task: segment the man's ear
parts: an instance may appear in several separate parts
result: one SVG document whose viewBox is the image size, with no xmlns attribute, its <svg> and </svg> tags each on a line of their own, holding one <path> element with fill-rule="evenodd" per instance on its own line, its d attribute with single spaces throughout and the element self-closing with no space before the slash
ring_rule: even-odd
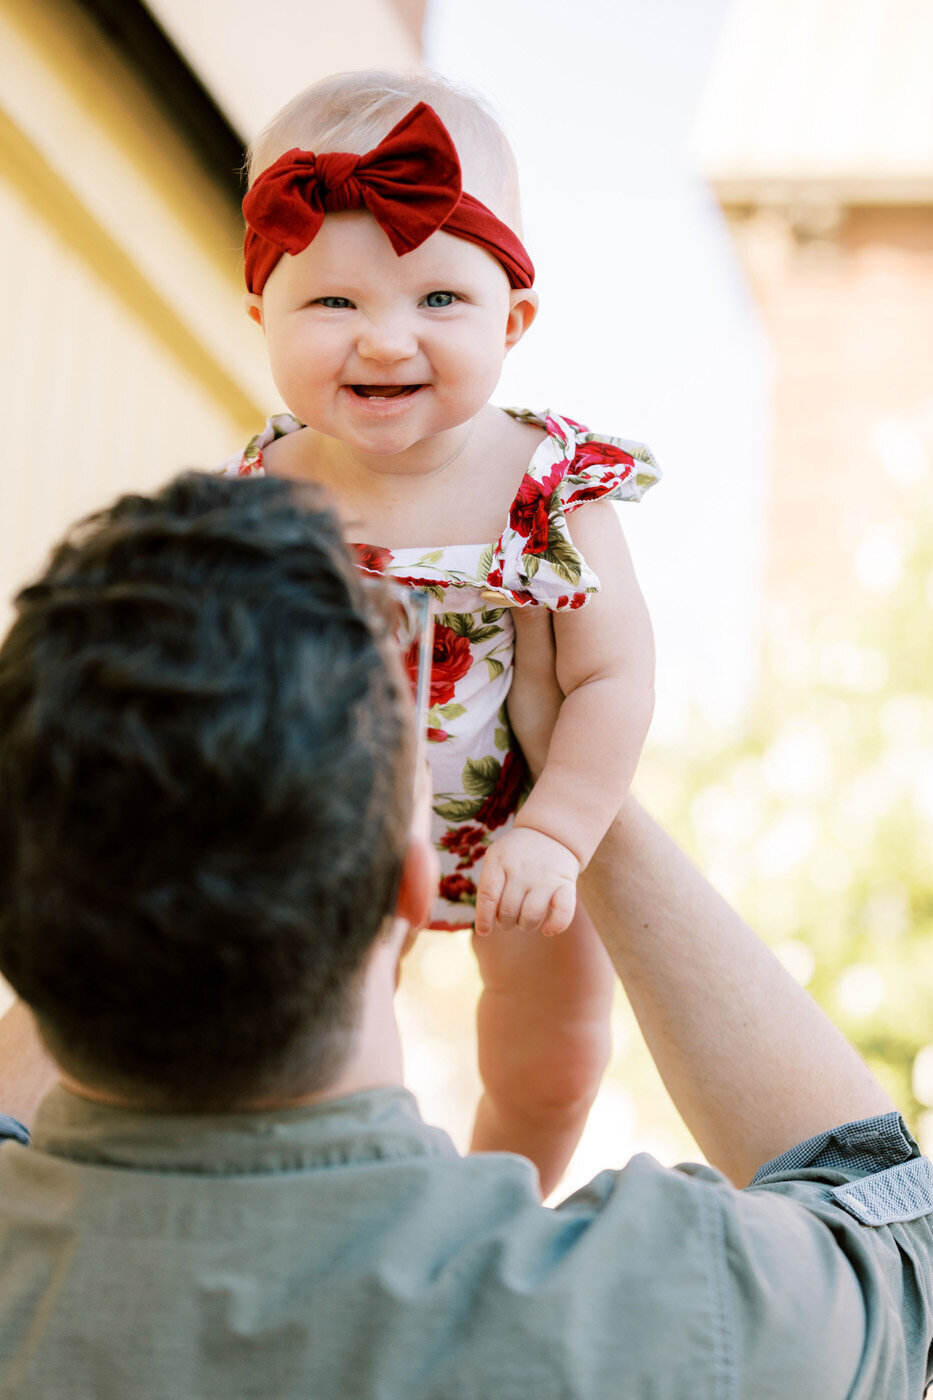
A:
<svg viewBox="0 0 933 1400">
<path fill-rule="evenodd" d="M 438 859 L 432 843 L 424 836 L 412 834 L 403 861 L 395 917 L 405 921 L 413 934 L 423 927 L 428 920 L 439 876 Z"/>
<path fill-rule="evenodd" d="M 243 300 L 243 304 L 248 316 L 256 322 L 261 327 L 263 327 L 263 305 L 262 296 L 248 291 L 244 296 Z"/>
<path fill-rule="evenodd" d="M 539 304 L 538 294 L 531 288 L 521 288 L 510 291 L 510 308 L 506 326 L 505 347 L 507 352 L 515 346 L 529 328 L 536 316 Z"/>
</svg>

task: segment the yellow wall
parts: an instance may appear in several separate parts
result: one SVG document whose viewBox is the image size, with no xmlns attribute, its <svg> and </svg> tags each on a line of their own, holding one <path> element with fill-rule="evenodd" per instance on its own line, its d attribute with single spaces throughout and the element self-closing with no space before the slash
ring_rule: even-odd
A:
<svg viewBox="0 0 933 1400">
<path fill-rule="evenodd" d="M 266 364 L 260 332 L 242 311 L 241 218 L 237 199 L 199 164 L 157 104 L 78 5 L 69 0 L 0 0 L 0 376 L 2 411 L 0 463 L 0 634 L 11 618 L 10 595 L 40 567 L 50 546 L 74 520 L 129 490 L 150 490 L 185 466 L 211 467 L 242 445 L 279 404 Z M 384 0 L 359 0 L 340 11 L 342 43 L 330 55 L 334 68 L 360 64 L 360 7 L 368 13 L 366 63 L 410 65 L 418 50 Z M 327 70 L 320 48 L 302 68 L 302 82 L 312 82 Z M 311 24 L 314 9 L 337 15 L 332 0 L 305 0 L 302 22 Z M 223 100 L 221 75 L 201 68 L 201 76 Z M 290 92 L 283 91 L 256 120 L 264 120 Z M 237 60 L 254 64 L 256 55 L 247 47 Z M 0 981 L 0 1012 L 10 994 Z M 225 79 L 236 86 L 234 64 Z"/>
<path fill-rule="evenodd" d="M 426 0 L 264 0 L 260 8 L 254 0 L 147 0 L 147 6 L 244 137 L 251 140 L 276 110 L 303 88 L 329 73 L 368 68 L 412 68 L 420 62 L 419 34 Z"/>
<path fill-rule="evenodd" d="M 0 260 L 0 380 L 3 386 L 3 454 L 0 463 L 0 626 L 8 621 L 7 601 L 15 587 L 40 564 L 49 545 L 76 516 L 104 504 L 122 490 L 152 487 L 185 465 L 210 466 L 243 442 L 276 403 L 258 332 L 241 310 L 240 223 L 236 202 L 190 157 L 181 138 L 79 9 L 65 0 L 0 0 Z"/>
</svg>

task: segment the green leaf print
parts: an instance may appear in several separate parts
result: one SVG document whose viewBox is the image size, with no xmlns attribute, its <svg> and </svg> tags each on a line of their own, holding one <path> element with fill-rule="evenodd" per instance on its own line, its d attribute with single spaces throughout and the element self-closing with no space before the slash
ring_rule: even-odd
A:
<svg viewBox="0 0 933 1400">
<path fill-rule="evenodd" d="M 425 582 L 419 582 L 417 585 L 418 588 L 428 594 L 438 603 L 443 603 L 446 598 L 446 589 L 440 584 Z"/>
<path fill-rule="evenodd" d="M 457 718 L 466 713 L 466 707 L 459 703 L 455 702 L 451 702 L 442 706 L 436 708 L 437 715 L 445 719 L 449 720 Z"/>
<path fill-rule="evenodd" d="M 494 608 L 487 608 L 482 611 L 481 616 L 482 622 L 487 624 L 497 622 L 507 610 L 505 607 L 496 607 Z"/>
<path fill-rule="evenodd" d="M 489 755 L 478 759 L 467 759 L 463 771 L 461 780 L 464 791 L 474 796 L 487 797 L 494 789 L 500 774 L 501 765 L 493 756 Z"/>
<path fill-rule="evenodd" d="M 480 643 L 499 635 L 504 630 L 500 627 L 492 624 L 488 626 L 480 626 L 475 628 L 468 633 L 469 640 L 474 643 Z"/>
<path fill-rule="evenodd" d="M 444 549 L 437 549 L 423 555 L 418 561 L 419 566 L 424 566 L 436 564 L 443 558 L 444 553 Z"/>
<path fill-rule="evenodd" d="M 477 814 L 483 804 L 484 798 L 479 798 L 473 801 L 461 799 L 435 802 L 433 806 L 434 812 L 445 821 L 458 822 L 470 820 Z"/>
<path fill-rule="evenodd" d="M 456 635 L 469 638 L 471 634 L 472 620 L 472 615 L 468 613 L 458 613 L 446 612 L 438 616 L 437 622 L 453 631 Z"/>
<path fill-rule="evenodd" d="M 477 578 L 483 580 L 487 577 L 492 565 L 492 560 L 493 548 L 492 544 L 488 544 L 482 552 L 477 567 Z"/>
<path fill-rule="evenodd" d="M 447 627 L 457 635 L 465 638 L 472 643 L 480 643 L 491 639 L 501 633 L 503 629 L 491 623 L 484 626 L 476 624 L 476 615 L 469 613 L 443 613 L 437 618 L 437 622 Z"/>
<path fill-rule="evenodd" d="M 523 555 L 521 566 L 525 579 L 529 580 L 535 577 L 539 568 L 539 558 L 535 555 Z"/>
<path fill-rule="evenodd" d="M 580 557 L 574 546 L 554 529 L 549 535 L 547 550 L 540 556 L 550 563 L 554 571 L 562 580 L 574 586 L 579 584 L 581 576 Z"/>
<path fill-rule="evenodd" d="M 496 657 L 488 656 L 485 660 L 488 670 L 489 681 L 491 681 L 497 678 L 503 674 L 505 669 L 504 664 Z"/>
<path fill-rule="evenodd" d="M 499 725 L 494 732 L 494 743 L 496 748 L 501 751 L 507 751 L 510 746 L 510 735 L 508 729 Z"/>
</svg>

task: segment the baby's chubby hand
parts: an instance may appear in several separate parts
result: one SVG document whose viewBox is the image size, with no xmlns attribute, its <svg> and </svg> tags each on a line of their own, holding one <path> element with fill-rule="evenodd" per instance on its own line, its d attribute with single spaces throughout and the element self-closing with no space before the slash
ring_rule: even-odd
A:
<svg viewBox="0 0 933 1400">
<path fill-rule="evenodd" d="M 572 852 L 560 842 L 530 827 L 517 827 L 496 840 L 486 852 L 476 900 L 475 929 L 479 936 L 489 935 L 497 924 L 504 929 L 518 927 L 529 933 L 539 932 L 549 937 L 564 932 L 572 920 L 576 902 L 576 883 L 579 872 L 579 862 Z"/>
</svg>

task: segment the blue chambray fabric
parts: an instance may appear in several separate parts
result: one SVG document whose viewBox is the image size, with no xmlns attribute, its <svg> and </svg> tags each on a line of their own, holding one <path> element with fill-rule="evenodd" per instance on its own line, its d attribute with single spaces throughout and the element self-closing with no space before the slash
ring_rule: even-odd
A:
<svg viewBox="0 0 933 1400">
<path fill-rule="evenodd" d="M 859 1179 L 831 1187 L 830 1195 L 846 1210 L 863 1224 L 875 1227 L 911 1221 L 933 1213 L 933 1164 L 921 1155 L 900 1115 L 893 1112 L 854 1122 L 810 1138 L 760 1168 L 753 1179 L 751 1186 L 773 1176 L 810 1170 L 865 1173 Z"/>
<path fill-rule="evenodd" d="M 834 1193 L 923 1161 L 896 1115 L 833 1130 L 768 1164 L 757 1185 L 741 1192 L 706 1165 L 666 1169 L 644 1153 L 596 1178 L 553 1210 L 541 1206 L 529 1162 L 502 1152 L 461 1158 L 447 1136 L 422 1122 L 413 1099 L 402 1090 L 377 1090 L 300 1109 L 206 1117 L 133 1113 L 86 1102 L 58 1088 L 41 1105 L 29 1149 L 10 1140 L 0 1155 L 0 1392 L 5 1400 L 84 1400 L 90 1395 L 149 1400 L 156 1395 L 202 1400 L 587 1400 L 906 1400 L 916 1400 L 929 1378 L 933 1333 L 933 1227 L 928 1217 L 868 1229 Z M 790 1158 L 809 1164 L 780 1175 Z"/>
<path fill-rule="evenodd" d="M 832 1195 L 847 1210 L 866 1225 L 878 1226 L 911 1221 L 933 1213 L 933 1165 L 925 1157 L 917 1157 L 904 1163 L 873 1174 L 860 1180 L 833 1188 Z"/>
<path fill-rule="evenodd" d="M 886 1114 L 852 1122 L 810 1138 L 765 1164 L 756 1173 L 750 1184 L 754 1185 L 767 1176 L 810 1168 L 828 1168 L 843 1171 L 874 1172 L 919 1155 L 919 1151 L 899 1113 L 892 1111 Z"/>
<path fill-rule="evenodd" d="M 28 1129 L 20 1121 L 9 1115 L 0 1114 L 0 1140 L 13 1140 L 24 1146 L 28 1146 L 30 1142 L 30 1135 Z"/>
</svg>

